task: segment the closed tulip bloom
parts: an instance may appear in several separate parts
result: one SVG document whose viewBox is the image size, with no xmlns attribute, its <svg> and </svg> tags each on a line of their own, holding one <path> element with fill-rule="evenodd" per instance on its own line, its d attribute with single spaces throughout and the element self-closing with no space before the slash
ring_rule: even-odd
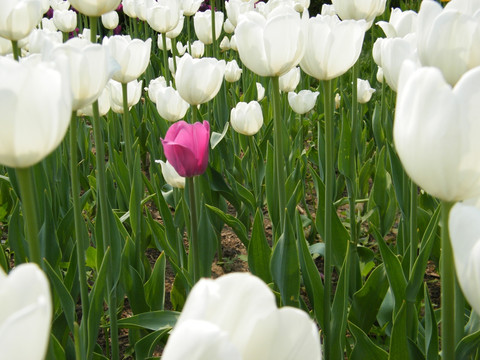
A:
<svg viewBox="0 0 480 360">
<path fill-rule="evenodd" d="M 55 25 L 60 31 L 65 32 L 72 32 L 77 26 L 77 13 L 71 10 L 56 10 L 53 14 L 53 21 Z"/>
<path fill-rule="evenodd" d="M 265 94 L 265 89 L 262 84 L 257 82 L 256 84 L 257 96 L 257 100 L 260 101 L 264 98 Z"/>
<path fill-rule="evenodd" d="M 238 52 L 238 48 L 236 43 L 236 39 L 235 35 L 232 35 L 230 39 L 230 48 L 233 50 Z"/>
<path fill-rule="evenodd" d="M 191 48 L 192 54 L 189 54 L 194 58 L 200 58 L 202 57 L 204 53 L 205 47 L 204 43 L 198 40 L 196 40 L 191 44 Z"/>
<path fill-rule="evenodd" d="M 194 26 L 195 32 L 200 41 L 207 45 L 213 43 L 212 34 L 212 14 L 211 10 L 207 10 L 203 12 L 197 12 L 194 17 Z M 215 34 L 217 40 L 221 33 L 224 16 L 223 12 L 215 12 Z"/>
<path fill-rule="evenodd" d="M 288 92 L 288 100 L 289 104 L 294 112 L 298 114 L 304 114 L 312 110 L 315 105 L 319 92 L 313 92 L 309 90 L 302 90 L 297 94 L 294 92 Z"/>
<path fill-rule="evenodd" d="M 197 122 L 193 124 L 189 124 L 182 120 L 173 124 L 167 131 L 164 139 L 161 139 L 166 159 L 167 159 L 181 177 L 190 177 L 203 174 L 208 164 L 210 129 L 208 121 L 203 121 L 203 123 Z"/>
<path fill-rule="evenodd" d="M 68 10 L 70 7 L 71 6 L 70 1 L 66 0 L 49 0 L 49 3 L 51 7 L 54 11 L 57 10 Z"/>
<path fill-rule="evenodd" d="M 222 51 L 225 51 L 230 49 L 230 42 L 227 36 L 224 36 L 224 37 L 220 43 L 220 45 L 219 46 Z"/>
<path fill-rule="evenodd" d="M 335 10 L 338 15 L 342 20 L 346 20 L 350 19 L 359 20 L 364 19 L 369 23 L 368 27 L 370 27 L 374 19 L 385 11 L 386 0 L 332 0 Z"/>
<path fill-rule="evenodd" d="M 248 273 L 231 273 L 215 280 L 201 279 L 193 288 L 188 297 L 183 310 L 169 338 L 162 357 L 165 360 L 178 360 L 182 359 L 197 360 L 207 359 L 212 360 L 254 360 L 258 359 L 267 360 L 321 360 L 320 340 L 317 327 L 306 312 L 292 307 L 277 308 L 275 297 L 269 288 L 262 280 Z"/>
<path fill-rule="evenodd" d="M 40 360 L 44 359 L 50 335 L 50 326 L 52 319 L 52 302 L 47 278 L 38 265 L 31 263 L 17 265 L 7 276 L 1 267 L 0 268 L 0 310 L 0 359 L 21 360 L 27 359 Z"/>
<path fill-rule="evenodd" d="M 383 83 L 384 79 L 384 75 L 383 68 L 379 66 L 378 65 L 378 69 L 376 74 L 376 78 L 379 83 Z"/>
<path fill-rule="evenodd" d="M 103 45 L 107 46 L 112 56 L 120 64 L 120 69 L 113 75 L 113 79 L 122 83 L 128 83 L 136 79 L 145 72 L 150 60 L 151 44 L 151 40 L 150 38 L 145 41 L 138 39 L 131 39 L 129 35 L 124 36 L 120 35 L 116 35 L 109 38 L 105 37 L 103 41 Z"/>
<path fill-rule="evenodd" d="M 119 114 L 123 114 L 123 102 L 122 87 L 120 83 L 111 79 L 108 84 L 110 93 L 110 103 L 112 111 Z M 128 108 L 130 109 L 139 102 L 142 92 L 142 81 L 133 80 L 127 84 L 127 100 Z"/>
<path fill-rule="evenodd" d="M 468 302 L 476 313 L 480 313 L 480 262 L 478 261 L 480 254 L 480 210 L 477 198 L 476 201 L 472 201 L 455 204 L 451 210 L 449 217 L 449 230 L 457 277 L 463 293 Z"/>
<path fill-rule="evenodd" d="M 119 65 L 110 55 L 106 47 L 99 44 L 93 44 L 84 39 L 74 38 L 57 47 L 45 55 L 52 58 L 63 56 L 68 57 L 68 66 L 70 74 L 70 82 L 73 99 L 72 108 L 76 110 L 91 104 L 99 98 L 107 83 L 115 72 L 119 69 Z"/>
<path fill-rule="evenodd" d="M 400 72 L 403 62 L 409 60 L 414 62 L 420 65 L 420 61 L 418 57 L 416 45 L 416 38 L 415 34 L 410 34 L 403 38 L 378 38 L 375 43 L 373 49 L 373 57 L 376 64 L 382 68 L 384 76 L 388 85 L 390 86 L 392 90 L 397 91 Z"/>
<path fill-rule="evenodd" d="M 191 105 L 197 105 L 205 103 L 212 99 L 216 96 L 221 87 L 225 71 L 225 61 L 212 58 L 193 59 L 190 55 L 186 54 L 177 62 L 176 83 L 177 89 L 183 99 Z"/>
<path fill-rule="evenodd" d="M 467 72 L 453 88 L 446 82 L 438 68 L 420 68 L 415 70 L 410 62 L 406 62 L 402 68 L 396 106 L 394 128 L 393 132 L 396 149 L 408 175 L 420 186 L 432 195 L 446 201 L 458 201 L 475 197 L 480 195 L 480 169 L 478 165 L 480 123 L 477 118 L 480 111 L 480 91 L 478 85 L 480 81 L 480 67 Z"/>
<path fill-rule="evenodd" d="M 286 93 L 294 91 L 298 84 L 300 80 L 300 69 L 299 67 L 295 67 L 290 70 L 290 71 L 283 75 L 279 77 L 279 87 L 282 92 L 286 92 Z"/>
<path fill-rule="evenodd" d="M 228 82 L 235 82 L 239 80 L 241 76 L 242 72 L 242 70 L 238 65 L 235 59 L 226 64 L 225 73 L 225 80 Z"/>
<path fill-rule="evenodd" d="M 0 3 L 0 36 L 9 40 L 17 41 L 22 39 L 29 35 L 29 34 L 40 22 L 43 16 L 42 7 L 42 2 L 39 0 L 2 0 Z"/>
<path fill-rule="evenodd" d="M 184 55 L 187 49 L 187 45 L 183 45 L 182 42 L 178 41 L 176 44 L 176 46 L 177 52 L 180 57 Z"/>
<path fill-rule="evenodd" d="M 113 30 L 114 29 L 118 26 L 119 22 L 119 17 L 117 11 L 112 11 L 102 15 L 101 18 L 103 26 L 107 29 Z"/>
<path fill-rule="evenodd" d="M 341 104 L 341 97 L 339 93 L 336 93 L 334 100 L 335 104 L 335 109 L 338 110 L 340 108 Z"/>
<path fill-rule="evenodd" d="M 135 6 L 136 0 L 122 0 L 123 10 L 123 11 L 128 17 L 132 18 L 136 18 L 137 16 L 135 10 Z"/>
<path fill-rule="evenodd" d="M 72 101 L 68 74 L 66 70 L 53 64 L 35 61 L 23 61 L 19 63 L 11 59 L 1 57 L 0 62 L 0 107 L 0 129 L 0 164 L 11 167 L 24 168 L 36 164 L 58 147 L 64 137 L 70 122 L 72 107 Z"/>
<path fill-rule="evenodd" d="M 319 80 L 330 80 L 342 75 L 350 69 L 358 59 L 362 48 L 365 31 L 365 20 L 345 20 L 341 22 L 337 16 L 326 16 L 318 15 L 308 20 L 308 28 L 307 45 L 305 54 L 300 63 L 302 70 L 311 76 Z"/>
<path fill-rule="evenodd" d="M 160 160 L 156 160 L 155 162 L 160 163 L 162 172 L 162 174 L 166 182 L 173 187 L 181 189 L 185 188 L 185 178 L 180 176 L 175 169 L 168 161 L 164 162 Z"/>
<path fill-rule="evenodd" d="M 231 111 L 230 119 L 230 123 L 234 130 L 239 133 L 245 135 L 255 135 L 259 131 L 263 124 L 263 115 L 262 110 L 260 104 L 256 101 L 252 101 L 248 103 L 244 102 L 239 102 Z"/>
<path fill-rule="evenodd" d="M 224 26 L 223 26 L 225 33 L 230 34 L 234 33 L 235 27 L 228 18 L 227 18 L 224 23 Z"/>
<path fill-rule="evenodd" d="M 157 45 L 159 49 L 163 51 L 164 50 L 163 45 L 163 38 L 164 34 L 159 33 L 157 39 Z M 167 37 L 166 40 L 166 51 L 171 51 L 171 39 Z"/>
<path fill-rule="evenodd" d="M 110 102 L 110 87 L 106 85 L 100 96 L 97 100 L 98 104 L 99 116 L 104 116 L 107 114 L 111 107 Z M 78 110 L 77 113 L 78 116 L 87 116 L 94 117 L 92 104 L 90 104 Z"/>
<path fill-rule="evenodd" d="M 225 2 L 225 7 L 228 18 L 233 27 L 237 27 L 239 15 L 254 10 L 255 2 L 254 0 L 246 0 L 248 1 L 240 0 L 230 0 L 227 2 Z"/>
<path fill-rule="evenodd" d="M 370 84 L 368 80 L 358 79 L 357 80 L 357 101 L 362 104 L 366 103 L 371 100 L 372 95 L 376 90 L 372 88 L 371 88 Z"/>
<path fill-rule="evenodd" d="M 399 37 L 403 37 L 416 31 L 417 19 L 418 14 L 412 10 L 402 11 L 399 7 L 392 10 L 389 21 L 390 22 L 380 21 L 377 23 L 382 29 L 387 37 L 388 38 Z"/>
<path fill-rule="evenodd" d="M 417 32 L 417 44 L 419 57 L 423 66 L 434 66 L 439 68 L 450 85 L 454 85 L 466 71 L 480 65 L 480 22 L 477 17 L 470 13 L 464 13 L 459 10 L 448 7 L 443 8 L 437 2 L 430 0 L 423 1 L 418 15 Z"/>
<path fill-rule="evenodd" d="M 269 14 L 267 18 L 256 12 L 249 12 L 241 16 L 235 31 L 236 44 L 241 60 L 250 70 L 259 75 L 264 76 L 281 76 L 297 65 L 302 58 L 305 51 L 306 43 L 306 16 L 302 18 L 293 8 L 286 6 L 282 6 L 275 9 Z"/>
<path fill-rule="evenodd" d="M 186 16 L 191 16 L 195 14 L 197 12 L 203 1 L 204 0 L 181 0 L 181 9 L 183 10 L 183 14 Z"/>
<path fill-rule="evenodd" d="M 166 34 L 167 38 L 173 39 L 178 37 L 181 33 L 183 29 L 184 25 L 184 21 L 185 17 L 182 15 L 181 15 L 178 22 L 176 27 L 172 30 L 168 31 Z"/>
<path fill-rule="evenodd" d="M 57 32 L 58 30 L 53 20 L 53 18 L 51 19 L 46 18 L 42 18 L 41 23 L 41 27 L 43 30 L 47 30 L 53 32 Z"/>
<path fill-rule="evenodd" d="M 70 0 L 71 5 L 77 10 L 83 14 L 89 16 L 95 16 L 97 17 L 116 9 L 120 3 L 120 0 Z"/>
<path fill-rule="evenodd" d="M 137 17 L 142 21 L 147 21 L 147 0 L 135 0 L 135 12 Z"/>
<path fill-rule="evenodd" d="M 172 122 L 182 119 L 185 115 L 189 107 L 189 105 L 186 101 L 182 99 L 179 93 L 172 87 L 160 87 L 156 92 L 156 101 L 155 101 L 158 113 L 166 120 Z"/>
<path fill-rule="evenodd" d="M 159 77 L 151 80 L 148 87 L 144 89 L 148 92 L 148 95 L 151 101 L 155 103 L 156 101 L 157 92 L 162 88 L 167 87 L 166 79 L 162 76 Z"/>
<path fill-rule="evenodd" d="M 181 13 L 180 5 L 178 1 L 164 0 L 146 0 L 146 16 L 148 24 L 156 31 L 162 33 L 166 33 L 174 29 L 177 25 L 180 19 Z"/>
</svg>

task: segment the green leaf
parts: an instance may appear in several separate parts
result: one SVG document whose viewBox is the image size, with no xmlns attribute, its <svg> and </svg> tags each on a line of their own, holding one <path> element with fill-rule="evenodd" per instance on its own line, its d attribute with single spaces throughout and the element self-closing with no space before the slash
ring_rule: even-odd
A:
<svg viewBox="0 0 480 360">
<path fill-rule="evenodd" d="M 349 315 L 349 321 L 357 326 L 365 332 L 368 332 L 375 321 L 379 310 L 389 287 L 384 265 L 381 264 L 374 269 L 361 289 L 356 292 L 353 296 L 351 309 Z"/>
<path fill-rule="evenodd" d="M 291 222 L 288 216 L 285 216 L 285 223 L 283 232 L 274 248 L 270 263 L 270 268 L 274 282 L 280 290 L 283 305 L 287 305 L 298 306 L 299 297 L 300 279 L 299 263 L 295 237 Z"/>
<path fill-rule="evenodd" d="M 251 237 L 248 248 L 248 264 L 251 272 L 262 279 L 267 284 L 271 282 L 272 278 L 269 265 L 272 251 L 266 239 L 263 220 L 263 216 L 261 211 L 257 210 L 254 220 Z"/>
<path fill-rule="evenodd" d="M 428 289 L 426 284 L 424 284 L 425 313 L 425 351 L 427 360 L 438 360 L 438 347 L 439 342 L 438 335 L 438 325 L 436 319 L 434 310 L 429 297 Z M 462 357 L 457 357 L 458 359 L 462 359 Z M 458 345 L 457 348 L 458 351 Z"/>
<path fill-rule="evenodd" d="M 456 359 L 468 359 L 471 357 L 476 355 L 480 347 L 480 330 L 472 334 L 465 336 L 458 344 L 455 351 Z"/>
<path fill-rule="evenodd" d="M 274 153 L 273 146 L 268 142 L 267 149 L 266 169 L 265 178 L 265 184 L 267 205 L 270 218 L 274 227 L 278 228 L 280 222 L 280 218 L 278 200 L 278 192 L 276 188 L 276 179 L 274 169 Z"/>
<path fill-rule="evenodd" d="M 352 360 L 363 360 L 367 359 L 384 360 L 388 360 L 388 353 L 372 342 L 372 341 L 362 329 L 351 322 L 348 323 L 350 332 L 351 332 L 355 339 L 355 345 L 349 359 Z"/>
<path fill-rule="evenodd" d="M 241 222 L 235 217 L 231 215 L 225 213 L 221 210 L 214 206 L 205 203 L 206 208 L 225 222 L 229 226 L 230 226 L 246 247 L 248 247 L 248 238 L 246 229 L 242 222 Z"/>
<path fill-rule="evenodd" d="M 407 335 L 406 308 L 406 302 L 402 302 L 399 310 L 394 320 L 393 325 L 392 333 L 390 339 L 390 351 L 388 360 L 405 360 L 406 354 L 409 353 Z"/>
<path fill-rule="evenodd" d="M 135 345 L 135 360 L 145 360 L 152 355 L 155 349 L 155 346 L 159 343 L 162 338 L 166 336 L 170 329 L 169 328 L 163 329 L 155 331 L 145 336 L 138 341 Z"/>
<path fill-rule="evenodd" d="M 342 117 L 342 121 L 339 150 L 338 151 L 338 168 L 339 172 L 347 178 L 353 179 L 355 175 L 352 171 L 352 167 L 350 166 L 351 160 L 351 150 L 352 144 L 351 137 L 350 118 L 346 117 Z"/>
<path fill-rule="evenodd" d="M 222 133 L 212 132 L 210 140 L 210 146 L 212 150 L 216 147 L 225 136 L 229 128 L 229 122 L 226 122 L 223 129 Z"/>
<path fill-rule="evenodd" d="M 171 311 L 153 311 L 149 312 L 143 313 L 126 318 L 119 319 L 117 323 L 119 328 L 140 329 L 144 329 L 156 331 L 160 330 L 171 329 L 175 324 L 180 314 L 179 312 Z"/>
<path fill-rule="evenodd" d="M 165 254 L 166 253 L 162 252 L 157 259 L 155 263 L 153 271 L 150 277 L 144 286 L 146 298 L 146 300 L 151 310 L 163 310 L 164 306 L 165 294 L 165 273 L 166 263 Z"/>
</svg>

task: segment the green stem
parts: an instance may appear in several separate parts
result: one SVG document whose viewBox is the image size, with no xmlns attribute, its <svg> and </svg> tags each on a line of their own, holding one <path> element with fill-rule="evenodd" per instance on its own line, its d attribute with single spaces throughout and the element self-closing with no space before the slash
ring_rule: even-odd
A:
<svg viewBox="0 0 480 360">
<path fill-rule="evenodd" d="M 441 328 L 442 360 L 455 360 L 455 349 L 456 345 L 455 340 L 455 272 L 452 249 L 449 236 L 448 218 L 450 210 L 454 203 L 442 201 L 442 220 L 441 241 L 442 247 L 440 263 L 441 279 L 442 283 L 441 292 Z"/>
<path fill-rule="evenodd" d="M 19 61 L 20 55 L 20 50 L 18 46 L 18 42 L 16 40 L 12 40 L 11 42 L 12 44 L 12 48 L 14 60 Z"/>
<path fill-rule="evenodd" d="M 130 132 L 131 127 L 129 121 L 129 117 L 128 94 L 128 88 L 126 83 L 122 83 L 122 87 L 123 109 L 123 129 L 125 145 L 125 150 L 127 161 L 127 167 L 131 170 L 133 165 L 132 152 L 132 145 L 131 130 Z"/>
<path fill-rule="evenodd" d="M 455 275 L 455 344 L 457 344 L 461 341 L 464 336 L 464 321 L 465 315 L 464 317 L 465 300 L 457 278 Z"/>
<path fill-rule="evenodd" d="M 68 41 L 69 37 L 69 34 L 67 32 L 63 32 L 62 35 L 63 41 L 64 43 Z"/>
<path fill-rule="evenodd" d="M 280 229 L 284 230 L 284 217 L 286 205 L 285 182 L 286 176 L 284 166 L 285 163 L 283 153 L 284 155 L 283 134 L 282 132 L 283 128 L 283 123 L 281 113 L 280 91 L 279 86 L 279 77 L 272 77 L 273 91 L 274 121 L 274 147 L 275 165 L 274 167 L 276 175 L 277 185 L 277 189 L 279 197 L 279 209 L 278 213 L 280 220 Z M 276 237 L 274 237 L 274 238 L 276 242 Z"/>
<path fill-rule="evenodd" d="M 213 54 L 212 56 L 218 59 L 218 54 L 216 34 L 215 27 L 216 20 L 215 17 L 215 0 L 210 0 L 211 8 L 211 14 L 212 36 L 212 40 Z"/>
<path fill-rule="evenodd" d="M 171 80 L 169 67 L 168 62 L 168 53 L 167 46 L 166 35 L 164 34 L 161 34 L 157 35 L 162 37 L 162 41 L 163 51 L 162 49 L 164 65 L 165 71 L 164 69 L 167 85 L 170 86 L 171 84 Z M 173 48 L 173 43 L 172 46 Z"/>
<path fill-rule="evenodd" d="M 191 43 L 192 43 L 191 30 L 191 25 L 190 20 L 191 22 L 191 16 L 187 16 L 186 18 L 187 26 L 188 47 L 188 51 L 191 56 L 192 56 Z"/>
<path fill-rule="evenodd" d="M 193 251 L 193 258 L 192 256 L 194 262 L 193 266 L 194 272 L 194 284 L 199 280 L 201 275 L 200 268 L 200 258 L 198 238 L 197 212 L 196 207 L 195 194 L 194 177 L 187 177 L 186 180 L 187 185 L 189 194 L 190 210 L 190 216 L 191 224 L 190 222 L 191 230 L 190 228 L 191 244 L 191 251 Z"/>
<path fill-rule="evenodd" d="M 97 35 L 98 21 L 98 17 L 92 16 L 90 16 L 90 39 L 91 43 L 96 43 L 97 41 Z"/>
<path fill-rule="evenodd" d="M 29 246 L 29 255 L 30 261 L 34 262 L 41 266 L 42 262 L 38 236 L 39 227 L 38 226 L 38 218 L 36 208 L 36 194 L 33 175 L 31 166 L 26 168 L 18 168 L 15 170 L 20 190 L 22 208 L 24 220 L 26 239 Z"/>
<path fill-rule="evenodd" d="M 417 258 L 418 243 L 417 228 L 417 186 L 412 179 L 410 180 L 410 207 L 409 212 L 410 217 L 409 226 L 410 248 L 410 274 L 413 270 L 413 266 Z"/>
<path fill-rule="evenodd" d="M 334 147 L 333 138 L 334 134 L 333 127 L 333 108 L 334 106 L 332 94 L 332 80 L 326 80 L 324 83 L 324 97 L 325 119 L 325 198 L 324 211 L 325 211 L 324 232 L 325 254 L 324 261 L 324 277 L 325 281 L 324 292 L 324 322 L 325 326 L 324 333 L 325 338 L 324 342 L 325 346 L 325 358 L 330 359 L 331 348 L 333 339 L 329 338 L 331 326 L 330 323 L 331 301 L 332 255 L 332 216 L 331 209 L 333 201 L 334 179 Z M 318 126 L 320 135 L 320 126 Z"/>
<path fill-rule="evenodd" d="M 82 319 L 87 319 L 88 317 L 89 304 L 87 280 L 86 281 L 85 250 L 88 246 L 81 232 L 82 220 L 80 198 L 80 186 L 78 170 L 77 136 L 77 129 L 78 119 L 74 110 L 72 113 L 70 129 L 70 163 L 71 183 L 74 217 L 74 221 L 76 244 L 77 262 L 82 309 Z M 81 341 L 86 340 L 86 332 L 87 326 L 82 326 L 82 334 Z"/>
</svg>

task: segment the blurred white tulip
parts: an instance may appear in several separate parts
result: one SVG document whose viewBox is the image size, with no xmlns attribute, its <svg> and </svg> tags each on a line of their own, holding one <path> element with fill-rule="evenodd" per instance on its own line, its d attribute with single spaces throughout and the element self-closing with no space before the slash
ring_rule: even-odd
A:
<svg viewBox="0 0 480 360">
<path fill-rule="evenodd" d="M 42 0 L 2 0 L 0 3 L 0 36 L 9 40 L 17 41 L 27 37 L 30 33 L 40 22 L 43 16 L 42 7 Z"/>
</svg>

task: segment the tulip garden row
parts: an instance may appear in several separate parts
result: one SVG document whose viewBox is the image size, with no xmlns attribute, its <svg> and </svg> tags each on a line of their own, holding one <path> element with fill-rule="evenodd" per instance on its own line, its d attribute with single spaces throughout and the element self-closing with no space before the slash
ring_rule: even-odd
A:
<svg viewBox="0 0 480 360">
<path fill-rule="evenodd" d="M 480 121 L 480 0 L 401 2 L 397 9 L 387 0 L 334 0 L 314 16 L 309 13 L 310 0 L 233 0 L 205 5 L 199 0 L 33 0 L 1 0 L 0 5 L 0 263 L 0 359 L 163 359 L 167 360 L 264 359 L 335 360 L 346 359 L 479 359 L 480 351 L 480 269 L 478 265 L 480 226 Z M 238 240 L 248 272 L 232 273 L 212 279 L 212 264 L 229 262 L 222 238 L 227 228 Z M 435 296 L 425 275 L 427 268 L 441 280 L 441 297 Z"/>
</svg>

